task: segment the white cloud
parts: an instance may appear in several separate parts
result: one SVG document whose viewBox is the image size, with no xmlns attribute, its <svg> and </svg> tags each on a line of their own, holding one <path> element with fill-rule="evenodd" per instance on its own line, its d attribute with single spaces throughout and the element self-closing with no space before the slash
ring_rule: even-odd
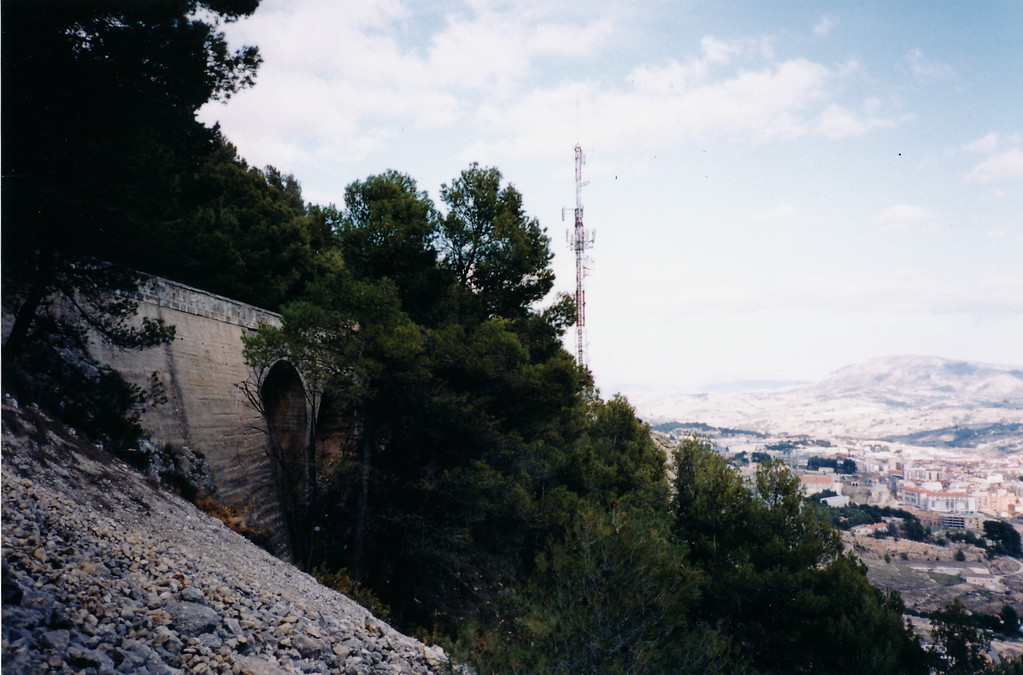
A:
<svg viewBox="0 0 1023 675">
<path fill-rule="evenodd" d="M 552 89 L 535 90 L 520 97 L 514 105 L 490 105 L 480 108 L 480 115 L 501 140 L 477 145 L 514 149 L 517 154 L 549 155 L 552 141 L 559 118 L 571 129 L 575 105 L 578 100 L 589 136 L 600 138 L 603 149 L 648 149 L 715 136 L 762 142 L 820 134 L 832 139 L 861 134 L 895 122 L 869 114 L 857 114 L 832 102 L 837 74 L 825 66 L 805 59 L 763 63 L 758 54 L 751 64 L 748 48 L 742 66 L 726 70 L 724 76 L 714 77 L 708 56 L 683 63 L 672 62 L 659 67 L 645 66 L 633 70 L 628 79 L 631 86 L 616 91 L 598 83 L 564 84 Z M 714 47 L 715 54 L 738 53 Z"/>
<path fill-rule="evenodd" d="M 253 18 L 226 27 L 233 41 L 258 44 L 265 59 L 255 88 L 238 94 L 229 106 L 209 105 L 201 111 L 204 121 L 219 121 L 247 159 L 258 165 L 342 156 L 357 162 L 404 127 L 445 131 L 475 125 L 475 137 L 452 152 L 466 156 L 547 156 L 587 131 L 606 150 L 626 147 L 644 149 L 715 135 L 758 143 L 815 134 L 834 139 L 858 135 L 895 123 L 878 115 L 880 101 L 854 111 L 835 100 L 841 81 L 859 69 L 855 62 L 829 67 L 802 57 L 777 62 L 770 38 L 726 40 L 705 35 L 692 58 L 636 65 L 623 83 L 609 85 L 605 80 L 565 79 L 555 84 L 545 81 L 545 65 L 595 57 L 622 24 L 613 7 L 598 8 L 586 21 L 566 21 L 564 13 L 577 11 L 564 4 L 528 3 L 511 6 L 486 2 L 452 3 L 429 12 L 398 0 L 368 0 L 343 9 L 313 0 L 266 0 Z"/>
<path fill-rule="evenodd" d="M 980 138 L 963 145 L 962 149 L 968 152 L 978 154 L 989 155 L 995 152 L 999 146 L 999 134 L 992 132 Z"/>
<path fill-rule="evenodd" d="M 882 214 L 878 216 L 877 220 L 883 231 L 905 231 L 922 222 L 926 222 L 932 218 L 932 214 L 920 207 L 904 204 L 900 204 L 886 209 Z"/>
<path fill-rule="evenodd" d="M 830 16 L 824 15 L 813 28 L 814 34 L 818 37 L 827 37 L 838 24 L 837 20 Z"/>
<path fill-rule="evenodd" d="M 782 204 L 768 212 L 755 214 L 749 218 L 754 222 L 770 222 L 790 219 L 798 215 L 798 210 L 792 204 Z"/>
<path fill-rule="evenodd" d="M 1023 148 L 1014 148 L 993 155 L 978 164 L 964 176 L 970 182 L 987 183 L 1004 180 L 1023 179 Z"/>
<path fill-rule="evenodd" d="M 819 116 L 817 129 L 819 133 L 829 138 L 836 139 L 862 135 L 874 129 L 893 126 L 895 122 L 890 119 L 859 115 L 852 111 L 835 104 L 831 104 Z"/>
<path fill-rule="evenodd" d="M 920 49 L 915 48 L 909 51 L 905 57 L 908 62 L 913 73 L 921 80 L 925 82 L 935 82 L 949 79 L 955 76 L 955 70 L 949 65 L 934 61 L 928 60 Z"/>
<path fill-rule="evenodd" d="M 497 102 L 517 91 L 523 80 L 533 74 L 537 60 L 548 57 L 576 58 L 595 51 L 615 26 L 606 16 L 568 25 L 557 21 L 542 9 L 492 9 L 488 3 L 471 3 L 437 17 L 438 23 L 418 41 L 407 37 L 411 19 L 417 27 L 433 25 L 420 16 L 410 17 L 409 5 L 395 0 L 375 0 L 337 5 L 311 0 L 265 0 L 254 17 L 225 27 L 233 43 L 259 45 L 264 60 L 254 88 L 238 94 L 229 105 L 209 104 L 200 113 L 206 122 L 220 121 L 244 156 L 255 164 L 302 160 L 316 153 L 358 160 L 402 125 L 437 129 L 464 121 L 475 109 L 474 100 L 481 97 Z"/>
<path fill-rule="evenodd" d="M 839 265 L 830 273 L 814 273 L 799 271 L 757 276 L 756 283 L 733 272 L 697 265 L 680 265 L 670 269 L 637 262 L 616 270 L 616 279 L 635 279 L 635 282 L 618 282 L 613 286 L 602 287 L 594 295 L 610 305 L 627 306 L 634 316 L 657 316 L 659 321 L 688 320 L 706 314 L 795 311 L 840 311 L 844 313 L 879 313 L 899 315 L 1004 314 L 1023 312 L 1023 275 L 982 276 L 964 283 L 962 279 L 940 278 L 922 268 L 907 266 L 865 273 Z M 685 289 L 669 298 L 643 290 L 654 287 Z"/>
<path fill-rule="evenodd" d="M 542 57 L 578 57 L 593 53 L 613 30 L 613 24 L 607 19 L 598 19 L 586 24 L 571 26 L 546 21 L 532 13 L 499 12 L 482 8 L 470 16 L 449 16 L 445 28 L 432 37 L 426 66 L 430 80 L 439 85 L 506 95 L 533 70 L 534 61 Z"/>
<path fill-rule="evenodd" d="M 1016 133 L 1003 136 L 995 132 L 990 133 L 962 145 L 961 150 L 972 155 L 979 155 L 984 158 L 964 175 L 965 181 L 984 184 L 1008 180 L 1023 178 L 1023 148 L 1019 147 L 1022 138 Z"/>
<path fill-rule="evenodd" d="M 683 64 L 673 62 L 661 67 L 639 66 L 630 73 L 629 79 L 638 92 L 646 94 L 659 95 L 665 95 L 689 90 L 707 79 L 709 72 L 709 64 L 707 59 L 695 59 Z"/>
<path fill-rule="evenodd" d="M 866 97 L 855 111 L 836 101 L 844 79 L 854 76 L 861 69 L 855 60 L 829 67 L 802 57 L 776 62 L 769 39 L 752 39 L 724 41 L 709 35 L 701 39 L 699 53 L 691 58 L 633 67 L 621 87 L 609 87 L 605 81 L 569 82 L 520 94 L 514 103 L 489 104 L 478 109 L 477 117 L 485 121 L 495 140 L 474 140 L 472 154 L 509 152 L 516 156 L 547 156 L 572 139 L 563 139 L 553 127 L 563 123 L 569 132 L 577 128 L 572 117 L 579 104 L 585 137 L 598 138 L 603 150 L 646 150 L 715 137 L 758 143 L 816 135 L 837 139 L 865 134 L 875 129 L 893 126 L 898 120 L 878 114 L 883 105 L 878 97 Z"/>
<path fill-rule="evenodd" d="M 462 89 L 480 89 L 491 88 L 505 92 L 516 82 L 525 77 L 529 70 L 529 54 L 520 41 L 522 37 L 512 26 L 508 31 L 491 15 L 473 20 L 456 19 L 442 32 L 433 37 L 428 59 L 428 75 L 439 84 Z"/>
<path fill-rule="evenodd" d="M 771 58 L 773 52 L 768 40 L 735 40 L 726 42 L 711 36 L 704 36 L 700 42 L 700 55 L 680 63 L 673 60 L 662 66 L 641 65 L 633 69 L 628 78 L 629 82 L 640 92 L 654 94 L 674 94 L 689 90 L 707 82 L 713 70 L 723 68 L 743 56 L 761 59 Z"/>
<path fill-rule="evenodd" d="M 602 18 L 580 26 L 568 26 L 556 23 L 543 23 L 534 28 L 530 42 L 530 47 L 536 54 L 551 54 L 576 57 L 589 55 L 602 47 L 602 43 L 614 30 L 614 24 L 610 19 Z"/>
<path fill-rule="evenodd" d="M 701 50 L 707 61 L 717 64 L 725 64 L 731 61 L 733 57 L 743 52 L 743 44 L 736 42 L 724 42 L 712 36 L 706 36 L 701 39 Z"/>
</svg>

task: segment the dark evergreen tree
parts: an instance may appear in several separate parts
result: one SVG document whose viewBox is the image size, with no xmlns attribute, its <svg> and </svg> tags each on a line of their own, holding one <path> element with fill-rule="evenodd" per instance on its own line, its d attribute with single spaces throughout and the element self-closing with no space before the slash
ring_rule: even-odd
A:
<svg viewBox="0 0 1023 675">
<path fill-rule="evenodd" d="M 182 216 L 182 197 L 198 164 L 212 146 L 214 132 L 195 121 L 196 109 L 213 98 L 224 98 L 250 83 L 260 60 L 254 47 L 230 52 L 218 24 L 252 13 L 259 0 L 171 0 L 131 3 L 110 1 L 14 0 L 2 4 L 3 227 L 3 304 L 14 318 L 3 349 L 4 384 L 61 413 L 68 412 L 71 396 L 91 395 L 94 401 L 107 400 L 120 410 L 96 411 L 71 421 L 91 428 L 98 418 L 121 418 L 131 426 L 130 401 L 140 402 L 139 393 L 91 362 L 83 347 L 94 334 L 119 348 L 143 348 L 172 339 L 174 331 L 157 321 L 134 322 L 138 267 L 166 224 Z"/>
<path fill-rule="evenodd" d="M 298 181 L 270 167 L 260 170 L 249 166 L 238 157 L 234 146 L 218 136 L 216 146 L 198 168 L 182 206 L 183 216 L 165 224 L 147 250 L 147 256 L 137 262 L 140 269 L 261 307 L 276 310 L 285 302 L 301 297 L 309 283 L 332 268 L 331 256 L 336 256 L 337 242 L 333 231 L 339 217 L 334 210 L 305 204 Z"/>
<path fill-rule="evenodd" d="M 154 232 L 180 215 L 181 191 L 199 161 L 210 149 L 214 133 L 195 121 L 196 110 L 212 98 L 224 98 L 251 83 L 260 58 L 253 47 L 230 53 L 217 23 L 252 13 L 259 0 L 172 0 L 132 3 L 110 1 L 12 0 L 3 4 L 3 264 L 5 305 L 15 313 L 15 321 L 3 351 L 6 364 L 19 357 L 39 309 L 55 294 L 71 297 L 83 289 L 124 292 L 133 289 L 138 278 L 129 271 Z M 74 306 L 88 322 L 101 323 L 109 315 L 115 322 L 131 313 L 131 306 L 99 303 Z"/>
<path fill-rule="evenodd" d="M 957 599 L 944 608 L 931 613 L 932 638 L 935 644 L 931 649 L 934 671 L 938 673 L 953 675 L 971 675 L 984 672 L 991 662 L 985 655 L 991 639 L 986 632 L 979 628 L 971 615 Z"/>
<path fill-rule="evenodd" d="M 482 673 L 632 674 L 691 673 L 731 675 L 754 671 L 730 645 L 730 641 L 695 621 L 694 607 L 699 596 L 700 572 L 679 564 L 679 552 L 673 544 L 666 510 L 654 511 L 634 505 L 628 497 L 610 509 L 585 501 L 569 526 L 564 538 L 540 556 L 537 569 L 523 589 L 516 593 L 515 619 L 507 626 L 504 639 L 477 640 L 472 664 Z"/>
<path fill-rule="evenodd" d="M 85 347 L 93 335 L 121 349 L 149 347 L 173 339 L 173 329 L 157 321 L 134 321 L 137 303 L 131 298 L 140 280 L 138 272 L 163 238 L 165 228 L 185 215 L 183 199 L 199 164 L 213 146 L 216 133 L 195 121 L 196 110 L 212 98 L 225 98 L 251 83 L 260 59 L 254 47 L 230 52 L 218 24 L 252 13 L 259 0 L 171 0 L 130 3 L 107 0 L 12 0 L 2 4 L 3 115 L 3 303 L 14 319 L 3 348 L 4 384 L 56 412 L 100 440 L 117 445 L 130 443 L 137 432 L 137 407 L 157 398 L 126 384 L 115 373 L 92 362 Z"/>
<path fill-rule="evenodd" d="M 754 482 L 747 484 L 706 442 L 690 438 L 681 444 L 675 455 L 675 492 L 672 503 L 676 534 L 688 550 L 688 559 L 707 575 L 698 611 L 702 617 L 737 642 L 759 671 L 774 673 L 805 672 L 836 673 L 896 673 L 925 672 L 919 648 L 902 622 L 901 602 L 868 584 L 864 566 L 842 552 L 841 539 L 819 508 L 804 508 L 798 479 L 779 463 L 767 462 L 758 469 Z"/>
<path fill-rule="evenodd" d="M 434 325 L 443 319 L 441 304 L 450 289 L 450 277 L 437 266 L 436 244 L 439 233 L 439 216 L 426 193 L 419 191 L 413 179 L 394 170 L 350 184 L 345 191 L 345 210 L 337 217 L 337 230 L 341 255 L 348 270 L 358 278 L 373 280 L 388 280 L 394 284 L 404 311 L 420 323 Z"/>
<path fill-rule="evenodd" d="M 1023 548 L 1020 535 L 1011 524 L 1003 521 L 987 520 L 983 523 L 985 537 L 992 543 L 987 549 L 997 555 L 1005 555 L 1017 558 L 1023 558 Z"/>
<path fill-rule="evenodd" d="M 559 345 L 567 316 L 563 301 L 542 312 L 530 307 L 550 286 L 537 287 L 534 277 L 549 280 L 547 243 L 533 221 L 522 214 L 518 196 L 510 187 L 499 191 L 499 173 L 492 171 L 493 184 L 465 183 L 464 203 L 500 200 L 500 208 L 475 214 L 472 246 L 479 252 L 466 276 L 459 276 L 436 252 L 445 245 L 432 204 L 409 178 L 393 171 L 351 184 L 346 192 L 346 209 L 336 215 L 338 266 L 313 284 L 308 301 L 285 306 L 283 330 L 265 329 L 248 344 L 252 363 L 269 362 L 270 355 L 291 351 L 323 380 L 339 414 L 350 420 L 343 461 L 332 463 L 332 475 L 315 477 L 324 507 L 304 511 L 330 514 L 321 528 L 334 541 L 324 552 L 325 569 L 347 568 L 394 607 L 395 615 L 402 623 L 453 627 L 475 606 L 482 607 L 535 556 L 539 540 L 553 525 L 539 513 L 538 498 L 563 467 L 559 457 L 578 435 L 587 377 Z M 519 283 L 533 289 L 522 294 Z"/>
<path fill-rule="evenodd" d="M 1000 663 L 991 665 L 981 673 L 985 675 L 1023 675 L 1023 656 L 1017 656 L 1002 660 Z"/>
<path fill-rule="evenodd" d="M 441 187 L 441 199 L 449 209 L 441 223 L 440 251 L 443 265 L 456 277 L 462 309 L 475 312 L 484 317 L 500 316 L 514 320 L 525 316 L 533 304 L 546 296 L 553 286 L 554 275 L 549 266 L 552 259 L 548 238 L 536 219 L 528 217 L 523 210 L 521 194 L 511 185 L 503 186 L 501 173 L 495 168 L 482 168 L 474 164 L 451 183 Z"/>
<path fill-rule="evenodd" d="M 589 405 L 589 420 L 573 458 L 578 464 L 579 475 L 575 483 L 580 494 L 597 500 L 608 509 L 627 495 L 635 502 L 655 510 L 663 510 L 668 500 L 665 451 L 654 442 L 649 428 L 636 417 L 635 410 L 624 396 L 618 395 L 606 402 L 596 401 Z"/>
<path fill-rule="evenodd" d="M 1021 624 L 1019 614 L 1012 605 L 1005 604 L 1000 612 L 1000 616 L 1002 623 L 1002 632 L 1008 636 L 1020 636 L 1021 632 Z"/>
</svg>

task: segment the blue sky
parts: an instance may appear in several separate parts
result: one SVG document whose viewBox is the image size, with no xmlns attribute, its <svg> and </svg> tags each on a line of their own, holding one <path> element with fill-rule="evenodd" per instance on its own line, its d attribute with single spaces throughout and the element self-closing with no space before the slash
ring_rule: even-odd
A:
<svg viewBox="0 0 1023 675">
<path fill-rule="evenodd" d="M 247 161 L 295 174 L 309 202 L 341 204 L 344 185 L 391 168 L 407 173 L 433 196 L 473 161 L 498 168 L 523 193 L 527 210 L 547 228 L 556 256 L 557 290 L 574 291 L 574 258 L 566 243 L 562 207 L 574 207 L 573 147 L 580 142 L 587 154 L 583 195 L 587 227 L 597 232 L 587 281 L 588 360 L 603 394 L 660 389 L 692 393 L 715 383 L 739 380 L 817 380 L 845 365 L 881 355 L 922 354 L 1023 366 L 1023 2 L 767 2 L 635 0 L 541 1 L 264 0 L 253 18 L 226 27 L 234 44 L 258 44 L 265 60 L 254 88 L 203 109 L 201 119 L 219 123 Z"/>
</svg>

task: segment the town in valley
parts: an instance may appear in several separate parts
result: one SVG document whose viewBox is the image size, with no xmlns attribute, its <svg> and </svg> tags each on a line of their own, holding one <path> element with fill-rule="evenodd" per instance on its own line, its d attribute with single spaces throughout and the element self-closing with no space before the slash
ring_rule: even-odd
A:
<svg viewBox="0 0 1023 675">
<path fill-rule="evenodd" d="M 639 400 L 638 411 L 653 411 L 651 426 L 667 447 L 691 434 L 705 438 L 740 471 L 751 478 L 764 460 L 782 461 L 799 477 L 806 499 L 822 504 L 842 531 L 845 544 L 868 568 L 868 575 L 875 585 L 900 591 L 910 615 L 938 610 L 956 598 L 972 611 L 987 613 L 996 623 L 1004 606 L 1023 606 L 1023 560 L 1018 549 L 1023 526 L 1023 423 L 1018 395 L 1023 379 L 1015 370 L 904 357 L 873 362 L 846 370 L 817 385 L 780 391 Z M 1008 550 L 989 537 L 1010 527 L 1016 542 Z M 1023 651 L 1023 643 L 996 640 L 995 648 L 1012 653 Z M 994 399 L 972 398 L 969 391 L 991 391 L 995 380 L 1002 386 Z M 927 620 L 911 615 L 911 619 L 925 633 Z M 920 368 L 916 376 L 906 376 L 907 364 Z M 879 373 L 887 368 L 892 374 L 884 378 Z M 964 376 L 940 377 L 956 371 Z"/>
</svg>

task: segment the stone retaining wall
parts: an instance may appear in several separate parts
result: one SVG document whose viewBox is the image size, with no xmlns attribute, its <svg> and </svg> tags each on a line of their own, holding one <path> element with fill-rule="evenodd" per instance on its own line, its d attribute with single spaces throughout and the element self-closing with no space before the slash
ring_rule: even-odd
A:
<svg viewBox="0 0 1023 675">
<path fill-rule="evenodd" d="M 272 466 L 266 453 L 267 442 L 264 423 L 239 386 L 255 377 L 244 362 L 242 336 L 255 330 L 260 323 L 279 324 L 281 316 L 268 311 L 167 280 L 153 278 L 141 289 L 138 316 L 161 320 L 176 327 L 176 338 L 172 343 L 150 349 L 123 351 L 95 343 L 94 356 L 121 372 L 128 381 L 147 387 L 152 373 L 157 373 L 166 391 L 168 401 L 143 414 L 142 422 L 157 444 L 187 445 L 206 456 L 218 489 L 217 498 L 224 503 L 247 511 L 247 521 L 254 527 L 269 531 L 285 556 L 287 540 L 283 516 L 274 486 Z"/>
</svg>

